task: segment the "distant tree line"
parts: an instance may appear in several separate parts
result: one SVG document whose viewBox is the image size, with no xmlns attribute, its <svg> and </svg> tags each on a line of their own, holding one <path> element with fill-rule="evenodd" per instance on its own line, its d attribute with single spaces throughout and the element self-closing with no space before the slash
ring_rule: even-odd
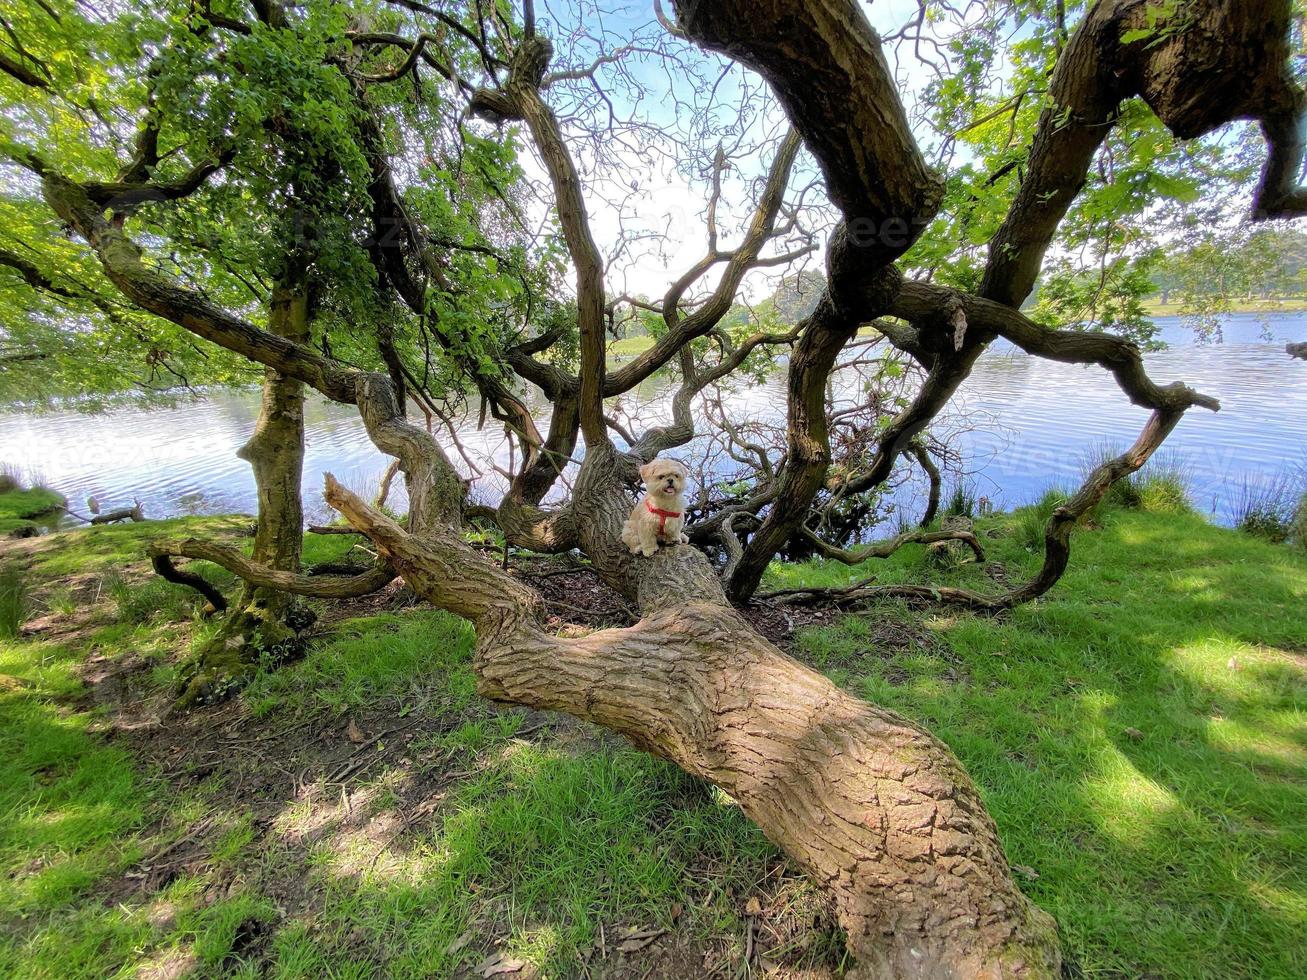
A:
<svg viewBox="0 0 1307 980">
<path fill-rule="evenodd" d="M 1292 228 L 1263 227 L 1232 240 L 1228 237 L 1207 237 L 1179 251 L 1165 253 L 1155 265 L 1152 275 L 1157 297 L 1164 304 L 1175 302 L 1186 304 L 1217 300 L 1307 298 L 1307 235 Z"/>
</svg>

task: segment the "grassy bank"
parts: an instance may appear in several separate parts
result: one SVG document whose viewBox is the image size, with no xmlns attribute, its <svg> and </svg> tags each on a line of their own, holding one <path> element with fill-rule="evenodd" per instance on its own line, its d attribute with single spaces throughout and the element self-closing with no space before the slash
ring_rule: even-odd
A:
<svg viewBox="0 0 1307 980">
<path fill-rule="evenodd" d="M 651 348 L 655 342 L 652 336 L 646 334 L 610 341 L 607 348 L 608 357 L 610 361 L 621 361 L 633 358 Z"/>
<path fill-rule="evenodd" d="M 0 489 L 0 537 L 26 533 L 34 533 L 44 524 L 53 524 L 59 516 L 59 508 L 66 502 L 61 495 L 49 489 L 38 487 L 25 489 L 13 487 L 9 489 Z"/>
<path fill-rule="evenodd" d="M 491 962 L 523 961 L 526 975 L 695 978 L 775 968 L 774 976 L 839 976 L 841 942 L 813 893 L 723 796 L 596 729 L 556 716 L 492 707 L 476 697 L 467 627 L 396 592 L 322 611 L 321 636 L 306 660 L 258 677 L 239 701 L 180 719 L 159 719 L 180 651 L 212 627 L 193 618 L 191 596 L 150 578 L 141 556 L 145 534 L 187 529 L 242 541 L 248 518 L 95 529 L 0 545 L 0 560 L 25 566 L 34 604 L 23 637 L 0 642 L 0 976 L 51 977 L 123 976 L 444 977 Z M 1307 740 L 1307 556 L 1212 526 L 1189 514 L 1109 510 L 1076 539 L 1072 570 L 1049 599 L 998 618 L 887 605 L 851 615 L 795 613 L 777 640 L 851 690 L 917 719 L 953 746 L 981 786 L 1027 894 L 1056 916 L 1073 967 L 1089 977 L 1295 977 L 1307 974 Z M 874 571 L 881 581 L 932 581 L 992 588 L 1035 567 L 1019 514 L 980 521 L 989 563 L 935 569 L 914 549 L 868 571 L 816 563 L 774 567 L 772 584 L 835 584 Z M 579 573 L 548 578 L 567 596 L 558 617 L 594 624 L 608 615 L 599 592 Z M 350 539 L 310 537 L 311 561 L 340 557 Z"/>
<path fill-rule="evenodd" d="M 1229 313 L 1295 313 L 1307 311 L 1307 298 L 1287 298 L 1283 299 L 1228 299 Z M 1159 295 L 1143 301 L 1142 305 L 1146 312 L 1154 316 L 1179 316 L 1187 312 L 1186 303 L 1179 301 L 1162 303 Z"/>
</svg>

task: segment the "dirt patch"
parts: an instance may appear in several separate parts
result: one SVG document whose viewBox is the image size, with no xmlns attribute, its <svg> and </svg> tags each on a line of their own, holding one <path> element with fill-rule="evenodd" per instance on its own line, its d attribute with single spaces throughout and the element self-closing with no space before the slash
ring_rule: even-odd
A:
<svg viewBox="0 0 1307 980">
<path fill-rule="evenodd" d="M 520 559 L 511 566 L 510 573 L 535 588 L 544 598 L 548 616 L 547 625 L 554 629 L 573 627 L 596 629 L 632 625 L 638 617 L 635 609 L 618 593 L 603 582 L 595 571 L 588 566 L 565 559 Z"/>
<path fill-rule="evenodd" d="M 510 571 L 541 593 L 545 600 L 550 628 L 578 627 L 593 629 L 633 625 L 639 614 L 621 595 L 603 582 L 589 566 L 558 558 L 516 559 Z M 768 602 L 756 602 L 738 610 L 753 628 L 782 649 L 792 653 L 795 632 L 813 625 L 827 625 L 837 620 L 842 613 L 830 610 L 790 606 Z"/>
<path fill-rule="evenodd" d="M 798 631 L 806 628 L 832 625 L 842 617 L 842 613 L 833 610 L 801 606 L 788 606 L 780 603 L 765 601 L 757 601 L 739 610 L 741 614 L 757 632 L 788 653 L 794 654 L 796 650 L 795 638 Z"/>
<path fill-rule="evenodd" d="M 139 693 L 150 686 L 143 661 L 124 661 L 88 670 L 89 695 L 107 714 L 103 734 L 106 740 L 126 748 L 159 778 L 181 790 L 194 786 L 221 806 L 186 829 L 170 825 L 165 815 L 144 834 L 168 841 L 102 887 L 106 903 L 140 903 L 180 876 L 209 870 L 223 877 L 213 858 L 218 841 L 242 820 L 255 840 L 275 834 L 284 845 L 281 863 L 241 870 L 242 881 L 253 882 L 291 916 L 306 911 L 314 899 L 303 887 L 309 879 L 308 848 L 325 835 L 366 829 L 383 848 L 403 834 L 423 813 L 431 814 L 451 783 L 471 775 L 450 765 L 450 754 L 417 755 L 414 743 L 429 745 L 473 718 L 493 716 L 499 709 L 485 702 L 456 713 L 420 711 L 403 718 L 404 706 L 394 699 L 381 699 L 366 710 L 339 717 L 317 715 L 296 719 L 274 716 L 256 719 L 239 699 L 188 715 L 161 720 L 162 699 L 139 701 Z M 371 783 L 383 770 L 400 769 L 405 774 L 387 808 L 393 824 L 377 823 L 367 797 Z M 528 737 L 546 738 L 553 720 L 523 725 Z M 298 807 L 308 815 L 302 820 L 295 816 Z"/>
</svg>

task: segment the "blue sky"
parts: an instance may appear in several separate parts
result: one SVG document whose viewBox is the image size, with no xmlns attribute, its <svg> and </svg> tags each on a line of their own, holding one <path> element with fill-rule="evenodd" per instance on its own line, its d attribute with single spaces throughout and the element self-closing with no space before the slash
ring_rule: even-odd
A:
<svg viewBox="0 0 1307 980">
<path fill-rule="evenodd" d="M 706 242 L 705 214 L 708 191 L 704 167 L 712 147 L 651 164 L 633 153 L 619 151 L 615 141 L 600 149 L 579 138 L 572 143 L 572 151 L 589 187 L 588 204 L 595 236 L 606 256 L 618 256 L 609 267 L 609 290 L 658 297 L 677 276 L 705 254 Z M 652 1 L 602 4 L 602 10 L 563 0 L 537 0 L 537 17 L 543 31 L 556 39 L 557 62 L 584 63 L 623 44 L 660 37 L 676 55 L 695 62 L 708 77 L 716 77 L 711 58 L 684 44 L 667 40 L 656 20 Z M 623 91 L 612 72 L 602 73 L 605 89 L 619 115 L 637 115 L 658 128 L 685 137 L 694 118 L 684 104 L 704 96 L 692 79 L 654 56 L 627 60 L 632 77 L 646 90 L 641 99 Z M 719 215 L 724 247 L 739 239 L 735 233 L 750 212 L 750 186 L 765 172 L 788 125 L 776 104 L 759 112 L 744 134 L 739 152 L 732 154 L 732 168 L 724 183 Z M 715 93 L 723 128 L 722 140 L 730 147 L 739 137 L 729 133 L 730 107 L 743 93 L 762 88 L 760 79 L 735 66 L 719 83 Z M 873 25 L 883 33 L 891 32 L 916 15 L 915 0 L 884 0 L 862 4 Z M 885 50 L 909 109 L 930 75 L 906 50 L 902 63 L 891 45 Z M 745 296 L 756 299 L 770 293 L 781 270 L 754 273 L 744 285 Z M 804 186 L 816 178 L 815 168 L 805 155 L 798 165 L 790 186 Z M 554 91 L 549 98 L 562 115 L 572 102 L 567 92 Z M 624 229 L 627 234 L 658 234 L 619 248 Z M 813 217 L 819 241 L 824 240 L 828 214 Z M 527 160 L 528 171 L 540 180 L 544 173 L 535 161 Z M 567 40 L 580 30 L 587 35 L 578 42 Z M 820 265 L 819 255 L 808 258 L 809 265 Z"/>
</svg>

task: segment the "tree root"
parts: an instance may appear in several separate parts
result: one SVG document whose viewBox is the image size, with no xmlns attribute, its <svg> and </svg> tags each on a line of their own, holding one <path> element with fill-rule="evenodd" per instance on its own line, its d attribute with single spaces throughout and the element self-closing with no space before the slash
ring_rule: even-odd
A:
<svg viewBox="0 0 1307 980">
<path fill-rule="evenodd" d="M 173 714 L 183 713 L 199 706 L 218 702 L 235 695 L 245 686 L 261 664 L 281 663 L 299 656 L 304 651 L 305 633 L 316 617 L 304 608 L 270 609 L 260 594 L 263 590 L 248 590 L 239 610 L 230 616 L 219 633 L 184 666 L 174 692 Z"/>
<path fill-rule="evenodd" d="M 228 606 L 226 598 L 218 588 L 197 573 L 177 568 L 172 559 L 172 555 L 168 553 L 155 553 L 151 552 L 151 561 L 154 571 L 167 581 L 192 588 L 205 597 L 216 613 L 225 612 Z"/>
</svg>

